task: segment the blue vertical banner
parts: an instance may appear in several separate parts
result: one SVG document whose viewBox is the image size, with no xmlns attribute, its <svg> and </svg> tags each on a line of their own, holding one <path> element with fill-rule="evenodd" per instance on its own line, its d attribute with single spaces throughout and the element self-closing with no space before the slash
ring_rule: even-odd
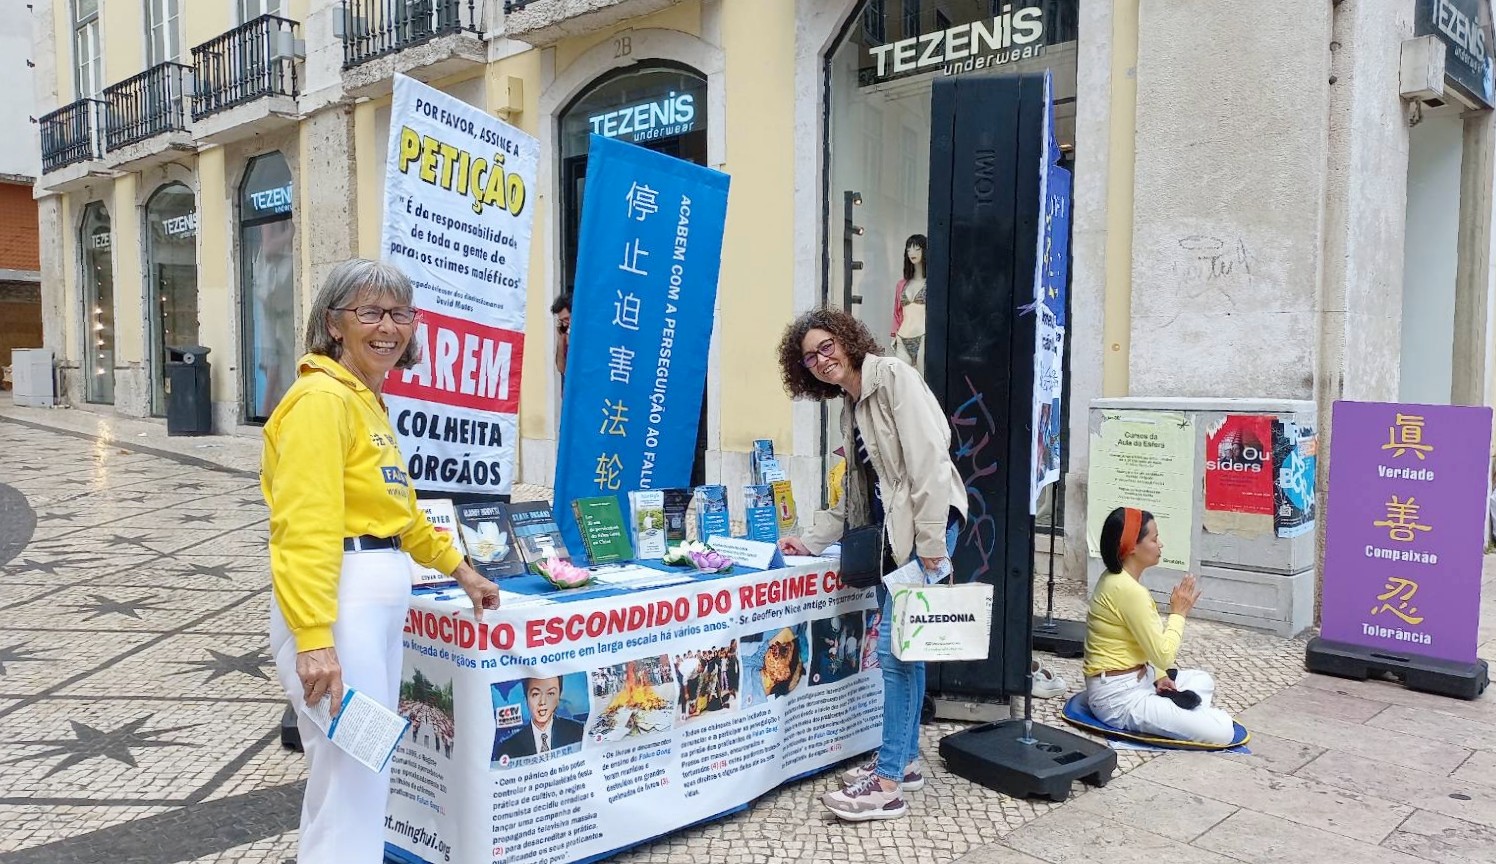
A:
<svg viewBox="0 0 1496 864">
<path fill-rule="evenodd" d="M 1063 383 L 1063 358 L 1067 327 L 1066 316 L 1072 181 L 1070 173 L 1059 165 L 1061 154 L 1054 132 L 1052 85 L 1051 73 L 1045 72 L 1045 111 L 1043 156 L 1040 166 L 1043 225 L 1040 235 L 1035 278 L 1035 295 L 1032 307 L 1036 329 L 1032 416 L 1033 450 L 1030 489 L 1030 512 L 1037 515 L 1041 493 L 1045 487 L 1060 480 Z"/>
<path fill-rule="evenodd" d="M 633 145 L 595 135 L 590 137 L 565 389 L 563 396 L 553 508 L 568 548 L 579 558 L 586 553 L 570 503 L 577 498 L 616 495 L 627 513 L 629 491 L 689 485 L 713 324 L 729 183 L 725 174 Z"/>
</svg>

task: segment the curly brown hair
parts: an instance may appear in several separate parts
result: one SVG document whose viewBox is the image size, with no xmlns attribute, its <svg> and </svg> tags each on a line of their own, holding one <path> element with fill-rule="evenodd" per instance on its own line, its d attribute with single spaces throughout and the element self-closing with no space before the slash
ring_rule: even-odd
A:
<svg viewBox="0 0 1496 864">
<path fill-rule="evenodd" d="M 784 388 L 792 398 L 804 397 L 820 401 L 843 395 L 840 387 L 820 381 L 804 364 L 803 339 L 810 330 L 819 329 L 828 332 L 845 351 L 853 367 L 860 370 L 866 356 L 880 354 L 878 343 L 865 325 L 847 312 L 836 308 L 824 307 L 804 313 L 786 327 L 779 346 L 779 360 Z"/>
</svg>

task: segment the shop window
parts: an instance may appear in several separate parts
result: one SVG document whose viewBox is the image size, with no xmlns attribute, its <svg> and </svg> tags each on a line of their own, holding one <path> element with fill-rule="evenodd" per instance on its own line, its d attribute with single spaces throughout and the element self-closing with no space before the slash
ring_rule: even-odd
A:
<svg viewBox="0 0 1496 864">
<path fill-rule="evenodd" d="M 164 374 L 169 347 L 199 345 L 199 331 L 196 252 L 197 248 L 198 216 L 192 191 L 182 183 L 171 183 L 153 192 L 146 206 L 146 231 L 147 282 L 151 330 L 152 413 L 163 416 L 166 406 Z"/>
<path fill-rule="evenodd" d="M 95 201 L 85 207 L 79 233 L 79 251 L 83 290 L 83 317 L 85 323 L 81 355 L 87 359 L 84 364 L 86 401 L 111 405 L 114 401 L 115 343 L 115 311 L 112 263 L 112 234 L 110 217 L 104 203 Z"/>
<path fill-rule="evenodd" d="M 284 157 L 277 152 L 255 158 L 250 164 L 241 187 L 239 199 L 240 241 L 242 392 L 245 398 L 245 416 L 250 422 L 261 423 L 266 420 L 295 377 L 298 354 L 295 307 L 292 205 L 293 189 L 291 174 Z"/>
<path fill-rule="evenodd" d="M 1056 136 L 1067 153 L 1074 141 L 1077 0 L 1006 0 L 989 4 L 905 0 L 895 6 L 879 0 L 868 0 L 856 9 L 826 62 L 826 208 L 831 226 L 825 249 L 825 302 L 850 308 L 886 346 L 886 351 L 924 369 L 924 252 L 928 243 L 929 160 L 932 82 L 951 74 L 979 75 L 1052 70 L 1056 108 Z M 851 238 L 850 258 L 841 233 L 845 203 L 856 198 L 854 221 L 864 232 Z M 900 52 L 901 40 L 930 38 L 942 33 L 939 52 Z M 832 400 L 826 413 L 829 441 L 839 438 L 839 400 Z M 948 46 L 959 46 L 966 54 L 946 60 Z M 1040 514 L 1040 526 L 1049 525 L 1050 513 Z M 957 34 L 947 46 L 945 33 Z M 1015 35 L 1026 38 L 1015 49 Z"/>
</svg>

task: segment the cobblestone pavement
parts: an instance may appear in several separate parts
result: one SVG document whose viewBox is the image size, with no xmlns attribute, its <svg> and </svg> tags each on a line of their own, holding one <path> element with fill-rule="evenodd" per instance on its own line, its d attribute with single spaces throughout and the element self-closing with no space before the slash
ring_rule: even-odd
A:
<svg viewBox="0 0 1496 864">
<path fill-rule="evenodd" d="M 280 863 L 292 857 L 303 772 L 300 756 L 281 749 L 275 734 L 283 703 L 266 652 L 268 574 L 264 550 L 266 514 L 257 489 L 258 440 L 252 437 L 166 438 L 159 425 L 73 411 L 20 409 L 0 401 L 0 577 L 0 709 L 9 733 L 0 752 L 0 864 L 88 861 Z M 910 818 L 851 826 L 831 820 L 817 801 L 835 783 L 830 773 L 776 790 L 735 816 L 684 831 L 616 856 L 620 862 L 949 862 L 970 854 L 1020 854 L 996 845 L 1059 813 L 1082 812 L 1085 800 L 1113 790 L 1083 790 L 1067 805 L 1009 798 L 953 776 L 939 763 L 937 741 L 963 725 L 939 721 L 923 730 L 929 784 L 911 797 Z M 1192 621 L 1181 663 L 1216 674 L 1222 707 L 1241 713 L 1301 681 L 1304 642 Z M 1081 586 L 1064 584 L 1056 594 L 1059 615 L 1082 617 Z M 1126 750 L 1119 754 L 1122 772 L 1181 758 Z M 1035 719 L 1060 727 L 1060 700 L 1034 700 Z M 1078 661 L 1046 659 L 1074 687 L 1080 680 Z M 1295 746 L 1267 738 L 1265 760 Z M 549 490 L 522 486 L 516 497 L 542 497 Z"/>
</svg>

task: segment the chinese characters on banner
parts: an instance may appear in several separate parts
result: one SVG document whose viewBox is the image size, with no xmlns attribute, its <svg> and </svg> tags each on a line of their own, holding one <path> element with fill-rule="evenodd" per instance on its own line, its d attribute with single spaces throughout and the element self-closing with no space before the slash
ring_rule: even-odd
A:
<svg viewBox="0 0 1496 864">
<path fill-rule="evenodd" d="M 1034 439 L 1031 470 L 1030 513 L 1037 514 L 1040 494 L 1045 487 L 1059 480 L 1064 344 L 1066 336 L 1066 299 L 1068 268 L 1071 192 L 1071 174 L 1059 166 L 1060 152 L 1053 133 L 1053 106 L 1051 101 L 1046 109 L 1044 161 L 1041 168 L 1044 209 L 1044 226 L 1041 235 L 1033 306 L 1036 328 L 1032 426 Z M 1051 81 L 1046 71 L 1046 95 L 1050 93 Z"/>
<path fill-rule="evenodd" d="M 1207 430 L 1206 447 L 1204 506 L 1206 511 L 1238 513 L 1272 517 L 1274 510 L 1273 417 L 1264 415 L 1227 415 Z"/>
<path fill-rule="evenodd" d="M 1322 635 L 1325 639 L 1393 652 L 1466 663 L 1476 660 L 1491 420 L 1490 408 L 1339 402 L 1334 404 L 1332 451 L 1329 484 L 1332 500 L 1326 526 Z"/>
<path fill-rule="evenodd" d="M 382 391 L 412 480 L 419 490 L 497 495 L 509 494 L 513 482 L 526 294 L 539 146 L 533 138 L 476 108 L 404 76 L 396 76 L 391 114 L 382 243 L 382 258 L 402 270 L 414 284 L 414 305 L 421 310 L 415 337 L 422 350 L 422 361 L 412 369 L 392 371 Z"/>
<path fill-rule="evenodd" d="M 1100 529 L 1108 514 L 1117 507 L 1136 507 L 1154 514 L 1164 548 L 1161 563 L 1165 569 L 1190 570 L 1194 528 L 1195 450 L 1195 427 L 1191 415 L 1177 412 L 1106 412 L 1101 415 L 1100 428 L 1091 434 L 1087 511 L 1087 539 L 1090 556 L 1100 558 Z"/>
<path fill-rule="evenodd" d="M 585 549 L 568 502 L 578 498 L 617 494 L 626 513 L 628 491 L 684 486 L 689 484 L 712 330 L 728 189 L 727 175 L 623 142 L 593 135 L 590 142 L 567 368 L 569 381 L 583 382 L 564 391 L 559 435 L 554 508 L 567 547 L 575 552 Z"/>
</svg>

